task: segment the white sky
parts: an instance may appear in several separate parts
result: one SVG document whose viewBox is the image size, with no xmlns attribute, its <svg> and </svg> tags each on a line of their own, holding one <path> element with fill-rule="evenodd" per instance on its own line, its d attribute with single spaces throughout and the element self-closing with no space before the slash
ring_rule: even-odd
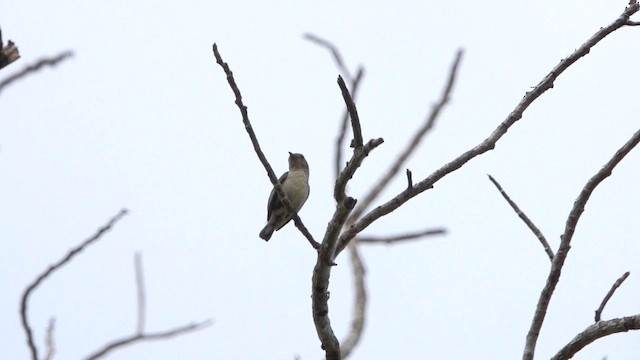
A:
<svg viewBox="0 0 640 360">
<path fill-rule="evenodd" d="M 548 71 L 601 27 L 613 21 L 627 5 L 627 1 L 540 1 L 477 2 L 285 1 L 220 2 L 112 1 L 106 3 L 59 1 L 54 3 L 16 2 L 0 6 L 2 35 L 18 44 L 23 59 L 0 72 L 2 79 L 40 58 L 72 48 L 76 57 L 15 84 L 0 94 L 0 323 L 3 358 L 22 359 L 29 357 L 18 314 L 19 298 L 26 284 L 124 207 L 132 212 L 107 235 L 33 293 L 29 314 L 41 351 L 48 318 L 56 316 L 57 359 L 80 359 L 109 340 L 130 334 L 136 328 L 133 252 L 143 251 L 148 307 L 148 331 L 161 330 L 212 316 L 216 323 L 202 331 L 167 341 L 141 344 L 112 354 L 111 359 L 293 359 L 296 353 L 306 360 L 323 357 L 311 317 L 310 283 L 316 255 L 298 231 L 289 225 L 265 244 L 257 235 L 264 224 L 270 184 L 251 147 L 223 73 L 214 60 L 210 47 L 214 41 L 234 72 L 262 146 L 278 175 L 286 169 L 287 150 L 304 153 L 311 166 L 311 196 L 300 215 L 316 238 L 321 238 L 332 212 L 333 140 L 344 105 L 336 81 L 337 71 L 327 51 L 301 39 L 309 31 L 338 44 L 350 67 L 363 63 L 367 70 L 357 103 L 365 139 L 382 136 L 386 143 L 371 153 L 351 183 L 348 194 L 358 199 L 393 159 L 439 95 L 456 48 L 466 50 L 451 104 L 409 165 L 415 182 L 483 140 Z M 378 236 L 443 225 L 450 235 L 405 245 L 362 247 L 370 297 L 365 334 L 352 359 L 520 359 L 524 340 L 550 264 L 539 243 L 507 205 L 485 175 L 490 172 L 539 227 L 556 249 L 567 215 L 582 186 L 640 126 L 637 94 L 640 28 L 623 28 L 604 40 L 557 81 L 554 88 L 537 100 L 494 149 L 437 183 L 435 187 L 364 231 Z M 640 149 L 635 149 L 594 193 L 581 220 L 539 340 L 537 358 L 548 358 L 593 321 L 593 313 L 614 281 L 627 269 L 631 275 L 604 310 L 605 319 L 640 313 L 640 194 Z M 341 339 L 349 325 L 352 300 L 350 269 L 346 256 L 339 257 L 331 279 L 330 316 L 335 331 Z M 588 346 L 576 359 L 638 360 L 640 333 L 614 335 Z M 401 176 L 379 201 L 386 201 L 406 185 Z"/>
</svg>

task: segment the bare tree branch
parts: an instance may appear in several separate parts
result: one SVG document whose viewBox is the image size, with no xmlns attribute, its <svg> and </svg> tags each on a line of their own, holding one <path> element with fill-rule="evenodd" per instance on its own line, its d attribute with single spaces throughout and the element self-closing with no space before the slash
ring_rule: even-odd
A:
<svg viewBox="0 0 640 360">
<path fill-rule="evenodd" d="M 135 275 L 137 294 L 137 311 L 138 315 L 137 320 L 137 335 L 143 334 L 145 330 L 146 308 L 146 299 L 144 281 L 142 266 L 142 258 L 140 253 L 136 253 L 134 256 L 134 265 Z"/>
<path fill-rule="evenodd" d="M 222 68 L 226 74 L 227 80 L 235 96 L 235 102 L 241 113 L 243 122 L 246 130 L 250 138 L 255 151 L 258 157 L 265 168 L 270 179 L 275 188 L 278 195 L 289 212 L 293 214 L 293 219 L 296 226 L 307 239 L 314 249 L 317 249 L 321 246 L 315 240 L 303 223 L 297 213 L 293 208 L 272 168 L 261 149 L 257 138 L 249 120 L 247 108 L 243 103 L 241 94 L 233 76 L 233 74 L 226 62 L 224 62 L 217 48 L 217 44 L 213 43 L 213 51 L 216 61 Z"/>
<path fill-rule="evenodd" d="M 328 41 L 314 34 L 310 33 L 304 33 L 303 38 L 319 46 L 327 49 L 331 53 L 334 60 L 342 76 L 345 77 L 350 84 L 354 84 L 354 80 L 351 75 L 351 74 L 347 68 L 345 62 L 344 62 L 340 53 L 335 45 Z"/>
<path fill-rule="evenodd" d="M 206 321 L 186 325 L 165 331 L 142 334 L 135 334 L 109 343 L 99 350 L 92 354 L 89 355 L 84 359 L 89 360 L 94 360 L 100 358 L 114 350 L 136 342 L 154 340 L 162 340 L 181 335 L 199 330 L 210 325 L 213 322 L 210 320 L 204 320 Z"/>
<path fill-rule="evenodd" d="M 479 144 L 443 166 L 418 183 L 413 187 L 402 192 L 392 199 L 360 218 L 360 214 L 365 207 L 366 199 L 360 202 L 359 206 L 352 213 L 351 218 L 360 219 L 341 235 L 338 247 L 338 254 L 342 251 L 348 242 L 377 219 L 390 213 L 415 196 L 433 187 L 435 183 L 448 174 L 458 169 L 472 159 L 494 148 L 498 141 L 516 121 L 522 118 L 523 113 L 535 100 L 552 87 L 554 82 L 565 70 L 582 57 L 589 53 L 590 49 L 612 32 L 625 25 L 631 15 L 637 12 L 640 7 L 638 3 L 634 3 L 623 12 L 618 19 L 608 26 L 601 29 L 576 50 L 552 69 L 550 73 L 544 77 L 542 81 L 526 94 L 520 102 L 504 121 L 484 140 Z"/>
<path fill-rule="evenodd" d="M 353 350 L 359 342 L 363 332 L 365 321 L 367 298 L 367 294 L 365 286 L 365 268 L 358 250 L 358 241 L 353 241 L 348 245 L 354 280 L 355 298 L 354 296 L 353 315 L 349 331 L 341 343 L 341 357 L 345 359 L 350 356 Z"/>
<path fill-rule="evenodd" d="M 352 158 L 347 164 L 338 177 L 335 184 L 334 191 L 334 197 L 337 202 L 341 202 L 346 196 L 345 191 L 347 183 L 353 176 L 362 163 L 364 158 L 368 156 L 369 152 L 384 142 L 385 141 L 381 138 L 369 140 L 366 145 L 354 149 Z"/>
<path fill-rule="evenodd" d="M 616 165 L 640 142 L 640 129 L 614 154 L 614 155 L 593 177 L 589 179 L 576 200 L 567 218 L 563 235 L 561 235 L 561 241 L 557 252 L 553 259 L 551 268 L 545 285 L 542 291 L 537 304 L 531 326 L 527 335 L 523 356 L 523 360 L 532 360 L 535 352 L 535 348 L 541 327 L 545 317 L 551 297 L 560 278 L 562 267 L 570 249 L 570 244 L 576 228 L 578 221 L 591 194 L 600 183 L 611 174 Z"/>
<path fill-rule="evenodd" d="M 349 224 L 354 223 L 361 218 L 364 213 L 382 192 L 382 191 L 397 174 L 399 174 L 400 170 L 410 156 L 416 149 L 428 132 L 433 128 L 443 109 L 449 101 L 451 93 L 453 89 L 463 54 L 463 50 L 459 49 L 456 53 L 448 74 L 447 81 L 444 89 L 439 100 L 433 105 L 429 114 L 422 125 L 407 144 L 393 164 L 371 189 L 354 210 L 348 222 Z"/>
<path fill-rule="evenodd" d="M 348 111 L 351 119 L 353 135 L 354 135 L 353 141 L 350 147 L 357 148 L 363 146 L 363 140 L 361 127 L 359 118 L 356 107 L 342 76 L 338 76 L 338 83 L 340 88 Z"/>
<path fill-rule="evenodd" d="M 595 312 L 595 322 L 601 321 L 601 315 L 606 305 L 615 292 L 627 278 L 631 274 L 628 270 L 618 279 L 616 281 L 611 288 L 602 301 L 599 307 Z"/>
<path fill-rule="evenodd" d="M 587 327 L 584 331 L 579 334 L 566 345 L 555 355 L 550 360 L 563 360 L 570 359 L 578 352 L 591 343 L 603 337 L 617 333 L 640 329 L 640 314 L 637 315 L 597 322 Z"/>
<path fill-rule="evenodd" d="M 49 321 L 46 331 L 45 345 L 45 355 L 44 360 L 52 360 L 54 356 L 56 351 L 54 335 L 55 331 L 55 319 L 53 316 Z"/>
<path fill-rule="evenodd" d="M 335 142 L 335 177 L 337 178 L 341 171 L 343 166 L 342 161 L 342 152 L 344 140 L 346 136 L 347 130 L 347 124 L 350 117 L 349 114 L 349 109 L 345 107 L 344 113 L 340 123 L 341 124 Z M 364 73 L 364 69 L 361 67 L 359 67 L 356 74 L 351 83 L 351 90 L 352 98 L 355 104 L 356 97 L 362 77 Z"/>
<path fill-rule="evenodd" d="M 537 237 L 539 241 L 542 245 L 550 260 L 553 261 L 554 254 L 547 241 L 545 237 L 539 229 L 527 216 L 518 206 L 508 195 L 503 189 L 497 181 L 490 175 L 488 175 L 490 180 L 496 187 L 504 198 L 509 204 L 516 213 L 533 233 Z"/>
<path fill-rule="evenodd" d="M 428 229 L 420 231 L 385 237 L 363 236 L 357 236 L 357 242 L 363 244 L 395 244 L 399 242 L 404 242 L 414 240 L 420 240 L 421 238 L 434 236 L 437 235 L 446 235 L 447 230 L 443 228 L 437 228 L 433 229 Z"/>
<path fill-rule="evenodd" d="M 318 252 L 317 262 L 314 268 L 312 279 L 312 308 L 313 318 L 317 333 L 322 345 L 322 349 L 325 350 L 326 360 L 341 360 L 340 345 L 331 327 L 329 316 L 328 302 L 329 296 L 328 288 L 331 269 L 335 264 L 334 262 L 335 252 L 338 241 L 338 236 L 349 214 L 356 204 L 356 200 L 350 197 L 346 197 L 343 201 L 338 202 L 335 213 L 330 221 L 321 246 Z"/>
<path fill-rule="evenodd" d="M 213 321 L 210 319 L 200 322 L 188 324 L 167 330 L 153 333 L 145 333 L 146 302 L 145 299 L 144 279 L 141 254 L 137 252 L 134 257 L 134 264 L 137 294 L 137 310 L 138 314 L 136 332 L 132 335 L 110 342 L 97 351 L 85 358 L 91 360 L 100 358 L 106 355 L 112 351 L 139 342 L 149 340 L 158 340 L 167 339 L 176 336 L 199 330 L 210 325 Z"/>
<path fill-rule="evenodd" d="M 24 69 L 14 74 L 9 76 L 0 82 L 0 93 L 9 85 L 14 82 L 28 75 L 36 72 L 45 66 L 49 66 L 53 67 L 70 57 L 74 55 L 72 51 L 65 51 L 54 57 L 50 58 L 42 58 L 34 64 L 26 66 Z"/>
<path fill-rule="evenodd" d="M 119 213 L 114 216 L 108 223 L 101 228 L 91 237 L 78 246 L 72 249 L 60 260 L 52 265 L 35 279 L 33 283 L 29 284 L 25 290 L 21 298 L 20 312 L 22 325 L 27 337 L 27 342 L 31 355 L 32 360 L 38 360 L 38 351 L 33 338 L 33 333 L 27 317 L 28 303 L 31 293 L 46 279 L 54 272 L 62 267 L 70 261 L 87 247 L 98 240 L 116 224 L 121 218 L 127 214 L 127 209 L 122 209 Z"/>
</svg>

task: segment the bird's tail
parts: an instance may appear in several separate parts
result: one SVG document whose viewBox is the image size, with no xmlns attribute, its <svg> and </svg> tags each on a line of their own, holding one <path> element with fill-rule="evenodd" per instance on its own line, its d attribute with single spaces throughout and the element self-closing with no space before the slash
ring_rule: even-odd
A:
<svg viewBox="0 0 640 360">
<path fill-rule="evenodd" d="M 263 228 L 259 234 L 259 237 L 265 240 L 265 241 L 269 241 L 275 229 L 271 223 L 267 223 L 264 228 Z"/>
</svg>

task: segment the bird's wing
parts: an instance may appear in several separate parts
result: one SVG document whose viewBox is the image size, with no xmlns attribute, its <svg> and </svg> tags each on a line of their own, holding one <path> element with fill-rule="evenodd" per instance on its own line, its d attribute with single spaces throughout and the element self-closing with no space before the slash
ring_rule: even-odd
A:
<svg viewBox="0 0 640 360">
<path fill-rule="evenodd" d="M 271 192 L 268 201 L 268 210 L 267 220 L 268 222 L 270 218 L 273 211 L 281 206 L 282 206 L 280 199 L 278 196 L 274 187 Z M 280 184 L 282 185 L 287 177 L 289 172 L 285 172 L 279 179 Z"/>
</svg>

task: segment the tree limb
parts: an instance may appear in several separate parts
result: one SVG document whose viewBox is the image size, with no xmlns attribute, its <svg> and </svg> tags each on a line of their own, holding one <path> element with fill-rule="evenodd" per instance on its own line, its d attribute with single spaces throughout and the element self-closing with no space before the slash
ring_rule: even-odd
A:
<svg viewBox="0 0 640 360">
<path fill-rule="evenodd" d="M 545 285 L 542 291 L 537 304 L 531 326 L 526 337 L 525 347 L 522 360 L 532 360 L 535 352 L 535 348 L 537 341 L 549 304 L 551 298 L 560 278 L 562 268 L 570 249 L 570 244 L 576 228 L 578 221 L 591 194 L 600 183 L 611 174 L 616 165 L 640 142 L 640 129 L 614 154 L 614 155 L 595 175 L 588 180 L 575 202 L 567 218 L 563 235 L 561 235 L 561 241 L 557 252 L 553 259 L 551 268 Z"/>
<path fill-rule="evenodd" d="M 603 337 L 617 333 L 640 329 L 640 314 L 637 315 L 598 322 L 591 325 L 573 339 L 551 358 L 551 360 L 563 360 L 570 359 L 578 352 L 591 343 Z"/>
<path fill-rule="evenodd" d="M 357 236 L 357 242 L 361 244 L 394 244 L 400 242 L 404 242 L 414 240 L 419 240 L 420 238 L 429 237 L 437 235 L 445 235 L 447 231 L 443 228 L 429 229 L 408 233 L 390 236 L 377 237 L 371 236 Z"/>
<path fill-rule="evenodd" d="M 224 62 L 217 48 L 217 44 L 213 43 L 213 51 L 216 61 L 222 68 L 226 75 L 229 84 L 235 96 L 235 102 L 241 113 L 243 122 L 246 130 L 250 138 L 255 151 L 259 159 L 267 172 L 269 178 L 282 202 L 290 213 L 293 214 L 292 218 L 296 226 L 307 239 L 314 249 L 317 249 L 321 246 L 315 240 L 303 223 L 297 213 L 293 208 L 272 168 L 261 149 L 257 138 L 249 120 L 247 107 L 243 103 L 241 94 L 233 76 L 233 74 L 226 62 Z"/>
</svg>

